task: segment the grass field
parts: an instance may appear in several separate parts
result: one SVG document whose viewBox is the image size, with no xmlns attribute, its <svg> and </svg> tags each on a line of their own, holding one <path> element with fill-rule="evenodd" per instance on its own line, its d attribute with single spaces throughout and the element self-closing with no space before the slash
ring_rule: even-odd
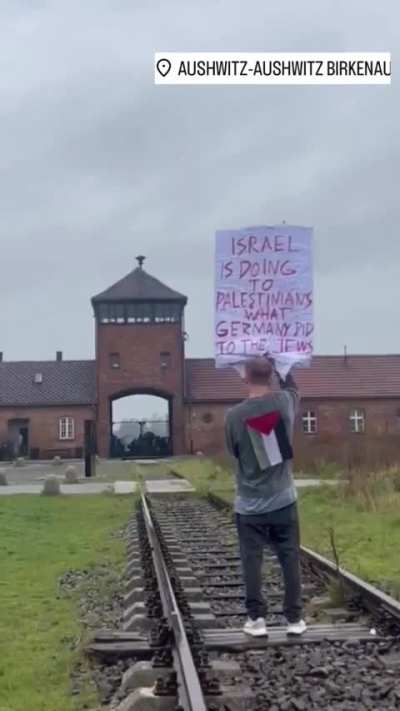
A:
<svg viewBox="0 0 400 711">
<path fill-rule="evenodd" d="M 82 632 L 78 619 L 76 599 L 58 594 L 58 580 L 67 570 L 83 570 L 102 563 L 118 566 L 122 565 L 124 552 L 121 540 L 110 535 L 127 521 L 132 505 L 132 498 L 112 496 L 55 497 L 51 498 L 21 496 L 1 498 L 0 506 L 0 711 L 72 711 L 96 708 L 96 694 L 88 679 L 86 686 L 78 697 L 71 695 L 70 672 L 79 657 L 79 651 L 73 649 Z"/>
<path fill-rule="evenodd" d="M 324 486 L 318 489 L 302 490 L 299 495 L 303 544 L 324 554 L 332 559 L 332 550 L 330 540 L 330 531 L 332 530 L 341 565 L 362 578 L 378 585 L 400 600 L 400 496 L 394 496 L 390 502 L 377 500 L 377 505 L 371 510 L 355 497 L 349 496 L 341 485 L 337 489 Z"/>
<path fill-rule="evenodd" d="M 132 498 L 100 495 L 50 498 L 24 496 L 0 498 L 0 711 L 93 711 L 98 707 L 96 693 L 88 674 L 78 697 L 72 694 L 70 675 L 78 660 L 83 659 L 77 642 L 82 635 L 76 596 L 61 596 L 58 585 L 60 577 L 70 570 L 88 570 L 105 563 L 110 569 L 122 567 L 124 556 L 122 541 L 110 534 L 124 525 L 132 508 Z M 344 484 L 301 490 L 299 494 L 303 543 L 331 558 L 330 531 L 334 531 L 336 545 L 342 566 L 400 596 L 400 507 L 399 476 L 396 471 L 375 475 L 357 475 Z M 124 477 L 141 479 L 148 472 L 162 476 L 168 471 L 173 470 L 191 481 L 201 494 L 211 490 L 228 500 L 233 500 L 234 483 L 232 474 L 223 462 L 195 457 L 151 465 L 123 464 Z"/>
</svg>

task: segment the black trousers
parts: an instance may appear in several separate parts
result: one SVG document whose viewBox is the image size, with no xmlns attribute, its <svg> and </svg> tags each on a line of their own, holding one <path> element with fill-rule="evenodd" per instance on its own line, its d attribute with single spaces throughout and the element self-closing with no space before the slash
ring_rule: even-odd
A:
<svg viewBox="0 0 400 711">
<path fill-rule="evenodd" d="M 265 616 L 267 612 L 267 605 L 262 595 L 262 574 L 263 550 L 266 545 L 271 546 L 276 553 L 282 569 L 284 584 L 284 613 L 289 623 L 300 621 L 302 613 L 302 604 L 299 549 L 299 529 L 297 504 L 293 503 L 289 506 L 272 512 L 258 515 L 248 515 L 236 514 L 236 521 L 239 539 L 241 557 L 246 594 L 246 607 L 248 615 L 252 620 Z"/>
</svg>

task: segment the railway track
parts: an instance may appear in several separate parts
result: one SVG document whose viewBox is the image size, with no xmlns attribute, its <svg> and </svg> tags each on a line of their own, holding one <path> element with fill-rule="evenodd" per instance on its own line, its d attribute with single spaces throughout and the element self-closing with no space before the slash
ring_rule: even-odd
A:
<svg viewBox="0 0 400 711">
<path fill-rule="evenodd" d="M 301 638 L 288 638 L 282 611 L 282 581 L 279 567 L 272 553 L 267 554 L 265 564 L 270 608 L 267 619 L 269 638 L 250 638 L 241 631 L 245 616 L 243 605 L 244 593 L 235 529 L 229 505 L 214 496 L 206 500 L 193 495 L 142 497 L 129 527 L 125 604 L 122 629 L 115 631 L 99 631 L 88 650 L 108 665 L 122 664 L 125 671 L 111 707 L 123 711 L 160 709 L 166 711 L 301 711 L 326 708 L 330 711 L 400 710 L 400 603 L 337 567 L 311 551 L 302 548 L 304 602 L 309 625 L 307 633 Z M 332 580 L 342 600 L 332 603 Z"/>
</svg>

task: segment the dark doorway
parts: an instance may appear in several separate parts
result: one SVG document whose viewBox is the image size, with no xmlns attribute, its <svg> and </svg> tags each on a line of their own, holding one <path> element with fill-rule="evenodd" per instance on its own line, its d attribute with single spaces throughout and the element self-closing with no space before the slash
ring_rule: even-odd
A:
<svg viewBox="0 0 400 711">
<path fill-rule="evenodd" d="M 29 453 L 29 420 L 25 419 L 8 420 L 8 439 L 12 455 L 14 458 L 21 457 L 27 457 Z"/>
<path fill-rule="evenodd" d="M 147 395 L 139 395 L 120 398 L 113 401 L 111 409 L 112 425 L 111 433 L 110 454 L 113 458 L 135 459 L 148 458 L 160 458 L 172 455 L 171 425 L 170 404 L 168 400 L 159 396 Z M 134 415 L 128 418 L 127 414 Z"/>
<path fill-rule="evenodd" d="M 85 477 L 90 477 L 95 476 L 96 460 L 96 433 L 95 422 L 92 420 L 85 420 L 84 425 L 84 451 L 85 473 Z"/>
</svg>

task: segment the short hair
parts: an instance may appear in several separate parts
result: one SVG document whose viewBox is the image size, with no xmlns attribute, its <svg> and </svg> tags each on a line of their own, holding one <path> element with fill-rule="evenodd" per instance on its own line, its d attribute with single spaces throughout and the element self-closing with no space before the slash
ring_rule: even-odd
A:
<svg viewBox="0 0 400 711">
<path fill-rule="evenodd" d="M 269 385 L 273 373 L 273 367 L 270 361 L 263 357 L 256 357 L 245 362 L 245 376 L 248 383 L 256 385 Z"/>
</svg>

